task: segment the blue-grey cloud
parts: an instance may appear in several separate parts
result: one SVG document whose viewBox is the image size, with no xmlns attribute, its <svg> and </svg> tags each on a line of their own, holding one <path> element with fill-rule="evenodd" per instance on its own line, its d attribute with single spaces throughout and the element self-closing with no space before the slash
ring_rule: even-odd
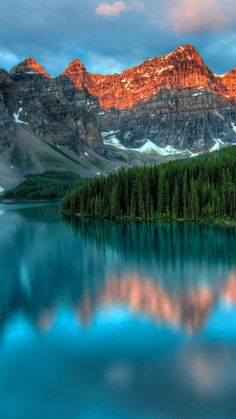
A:
<svg viewBox="0 0 236 419">
<path fill-rule="evenodd" d="M 0 11 L 0 66 L 8 69 L 19 61 L 29 56 L 35 57 L 53 75 L 60 73 L 73 58 L 79 57 L 90 71 L 107 73 L 121 70 L 133 65 L 137 64 L 150 57 L 162 55 L 171 51 L 180 44 L 191 43 L 196 46 L 206 62 L 215 72 L 222 73 L 231 69 L 236 63 L 236 52 L 235 48 L 236 32 L 234 25 L 236 14 L 234 0 L 164 0 L 56 0 L 7 0 L 1 0 Z"/>
</svg>

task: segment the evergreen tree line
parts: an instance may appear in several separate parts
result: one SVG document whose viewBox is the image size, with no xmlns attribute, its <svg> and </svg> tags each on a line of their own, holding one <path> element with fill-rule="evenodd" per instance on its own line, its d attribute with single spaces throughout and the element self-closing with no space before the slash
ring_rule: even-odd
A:
<svg viewBox="0 0 236 419">
<path fill-rule="evenodd" d="M 128 168 L 126 171 L 123 167 L 118 171 L 107 176 L 102 176 L 90 180 L 82 184 L 65 197 L 62 210 L 66 213 L 75 214 L 85 217 L 100 219 L 128 219 L 153 220 L 157 219 L 198 221 L 203 220 L 232 219 L 236 218 L 236 147 L 230 147 L 217 152 L 203 155 L 190 159 L 174 161 L 160 165 Z"/>
<path fill-rule="evenodd" d="M 42 174 L 27 175 L 22 183 L 15 187 L 14 189 L 5 191 L 3 195 L 4 199 L 21 200 L 43 200 L 62 199 L 68 191 L 77 186 L 81 182 L 81 178 L 77 175 L 73 173 L 65 171 L 66 172 L 46 172 Z"/>
</svg>

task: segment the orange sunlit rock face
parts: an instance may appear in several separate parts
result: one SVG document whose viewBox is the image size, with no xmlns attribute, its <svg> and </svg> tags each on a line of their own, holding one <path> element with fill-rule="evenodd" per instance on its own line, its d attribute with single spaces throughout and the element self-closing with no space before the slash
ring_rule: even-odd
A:
<svg viewBox="0 0 236 419">
<path fill-rule="evenodd" d="M 82 90 L 86 89 L 89 84 L 90 84 L 89 79 L 89 75 L 86 70 L 83 64 L 77 59 L 76 59 L 72 61 L 62 75 L 66 75 L 74 84 L 77 89 Z"/>
<path fill-rule="evenodd" d="M 29 68 L 31 70 L 36 73 L 41 74 L 48 78 L 52 78 L 51 77 L 45 70 L 44 67 L 39 64 L 32 58 L 28 58 L 21 64 L 23 64 Z"/>
<path fill-rule="evenodd" d="M 228 94 L 230 98 L 236 98 L 236 67 L 233 67 L 235 68 L 231 71 L 227 73 L 221 78 L 223 83 L 227 90 Z"/>
<path fill-rule="evenodd" d="M 72 61 L 63 74 L 69 78 L 79 90 L 87 89 L 90 94 L 98 97 L 100 105 L 103 109 L 108 109 L 113 107 L 119 109 L 128 109 L 149 99 L 154 95 L 163 90 L 194 89 L 198 90 L 200 95 L 203 90 L 225 97 L 236 98 L 236 71 L 234 70 L 223 77 L 214 75 L 204 63 L 200 55 L 192 45 L 185 45 L 177 48 L 174 52 L 163 57 L 155 58 L 146 61 L 142 64 L 127 70 L 120 74 L 106 75 L 94 74 L 88 73 L 83 65 L 79 60 Z"/>
</svg>

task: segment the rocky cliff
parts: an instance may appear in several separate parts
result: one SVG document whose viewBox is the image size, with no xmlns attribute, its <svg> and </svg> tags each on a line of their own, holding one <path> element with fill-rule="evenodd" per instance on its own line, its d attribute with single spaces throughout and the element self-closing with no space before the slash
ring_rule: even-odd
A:
<svg viewBox="0 0 236 419">
<path fill-rule="evenodd" d="M 200 89 L 227 97 L 228 91 L 226 83 L 222 83 L 221 78 L 213 74 L 210 70 L 204 63 L 201 57 L 194 47 L 189 45 L 186 45 L 178 48 L 172 53 L 160 58 L 151 58 L 140 65 L 125 71 L 121 74 L 117 74 L 104 76 L 97 74 L 89 74 L 79 60 L 74 60 L 67 68 L 63 74 L 73 81 L 76 88 L 80 90 L 86 89 L 94 96 L 98 97 L 101 108 L 106 109 L 114 108 L 119 109 L 129 109 L 149 99 L 153 96 L 164 90 L 171 91 L 186 89 Z M 228 74 L 230 79 L 230 72 Z"/>
<path fill-rule="evenodd" d="M 59 146 L 65 146 L 76 153 L 83 149 L 84 145 L 91 145 L 95 150 L 100 151 L 102 144 L 102 139 L 99 127 L 99 122 L 96 113 L 88 106 L 89 98 L 89 93 L 76 91 L 72 82 L 67 78 L 62 77 L 53 79 L 46 72 L 34 59 L 30 58 L 13 68 L 9 74 L 3 71 L 0 74 L 0 117 L 5 126 L 7 121 L 2 120 L 5 114 L 5 120 L 8 116 L 8 123 L 16 127 L 16 124 L 22 124 L 26 126 L 39 136 L 53 142 Z M 14 140 L 14 130 L 8 134 L 8 143 Z M 0 144 L 4 143 L 3 135 L 6 135 L 0 130 Z"/>
<path fill-rule="evenodd" d="M 100 125 L 103 132 L 105 142 L 119 147 L 123 146 L 141 149 L 148 140 L 162 148 L 162 153 L 179 152 L 187 149 L 193 153 L 214 149 L 224 144 L 236 141 L 235 128 L 236 115 L 235 111 L 236 97 L 236 69 L 222 76 L 215 75 L 205 64 L 199 54 L 193 46 L 184 45 L 164 57 L 152 58 L 140 65 L 125 71 L 121 74 L 108 75 L 106 76 L 90 74 L 78 60 L 74 60 L 67 68 L 63 74 L 72 81 L 76 89 L 82 91 L 87 90 L 92 96 L 97 97 L 101 109 L 99 113 Z"/>
<path fill-rule="evenodd" d="M 9 148 L 14 140 L 17 124 L 22 124 L 35 134 L 59 147 L 65 147 L 78 155 L 87 147 L 103 156 L 111 158 L 111 145 L 124 153 L 134 149 L 139 153 L 159 154 L 164 156 L 175 155 L 189 155 L 218 148 L 231 143 L 236 143 L 236 68 L 222 76 L 213 74 L 203 61 L 200 55 L 193 46 L 184 45 L 163 57 L 151 58 L 140 65 L 127 70 L 120 74 L 107 75 L 91 74 L 78 59 L 73 60 L 62 74 L 55 78 L 51 77 L 39 63 L 30 58 L 17 65 L 8 74 L 5 70 L 0 70 L 0 153 Z"/>
</svg>

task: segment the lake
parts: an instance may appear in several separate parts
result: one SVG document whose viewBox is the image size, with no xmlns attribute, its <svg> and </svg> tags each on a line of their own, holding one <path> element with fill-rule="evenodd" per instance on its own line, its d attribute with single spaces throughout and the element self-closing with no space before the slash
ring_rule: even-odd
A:
<svg viewBox="0 0 236 419">
<path fill-rule="evenodd" d="M 236 417 L 236 375 L 235 371 L 236 349 L 236 230 L 224 227 L 177 224 L 120 223 L 66 220 L 61 217 L 56 204 L 1 205 L 0 212 L 0 408 L 0 419 L 131 419 L 214 418 L 227 419 Z"/>
</svg>

